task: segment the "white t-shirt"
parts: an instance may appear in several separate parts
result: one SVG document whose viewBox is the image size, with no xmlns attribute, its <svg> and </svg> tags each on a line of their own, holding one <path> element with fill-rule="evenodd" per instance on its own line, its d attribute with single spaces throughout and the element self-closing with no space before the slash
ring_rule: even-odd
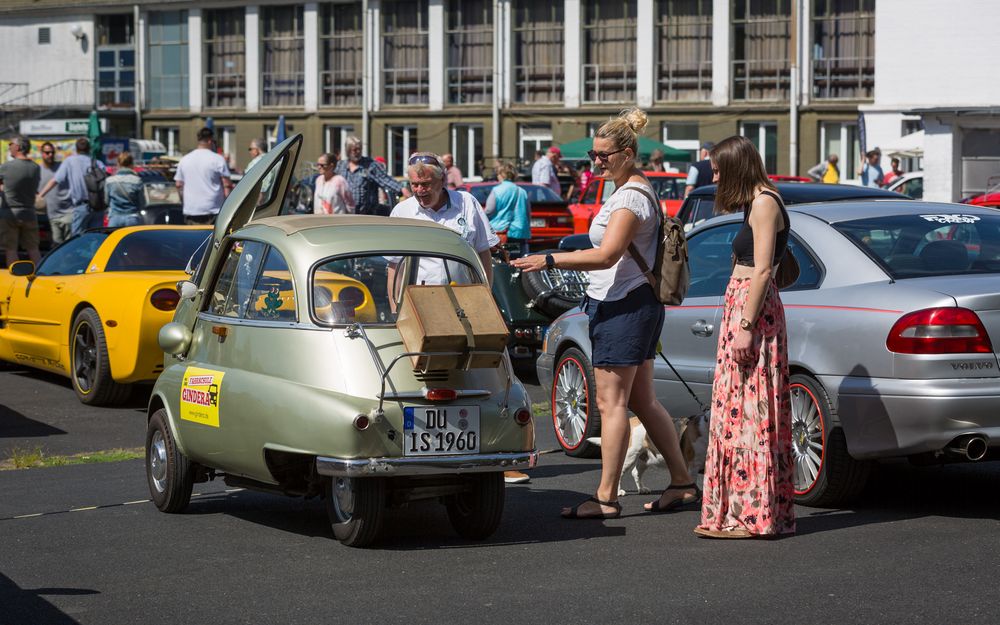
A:
<svg viewBox="0 0 1000 625">
<path fill-rule="evenodd" d="M 313 205 L 315 214 L 353 214 L 355 210 L 355 204 L 350 192 L 345 177 L 338 175 L 333 176 L 327 181 L 321 173 L 315 180 L 315 188 Z"/>
<path fill-rule="evenodd" d="M 183 203 L 183 214 L 188 215 L 211 215 L 219 212 L 225 199 L 222 182 L 222 178 L 229 178 L 231 174 L 225 159 L 220 155 L 206 148 L 198 148 L 185 155 L 178 164 L 174 179 L 183 183 L 182 197 Z"/>
<path fill-rule="evenodd" d="M 472 195 L 464 191 L 448 190 L 448 203 L 439 210 L 432 210 L 421 207 L 416 197 L 410 197 L 397 204 L 392 211 L 391 216 L 427 220 L 449 228 L 459 233 L 472 248 L 478 253 L 488 250 L 499 243 L 499 237 L 494 233 L 482 208 Z M 444 261 L 426 258 L 421 261 L 417 278 L 417 284 L 444 284 L 448 282 Z M 389 258 L 390 263 L 398 262 L 398 258 Z"/>
<path fill-rule="evenodd" d="M 543 156 L 534 163 L 532 167 L 532 183 L 542 185 L 549 188 L 558 195 L 561 195 L 561 186 L 558 180 L 557 173 L 555 167 L 547 156 Z"/>
<path fill-rule="evenodd" d="M 623 209 L 629 210 L 638 217 L 640 223 L 632 242 L 643 258 L 649 268 L 655 261 L 659 230 L 659 216 L 653 212 L 654 208 L 650 200 L 641 191 L 633 190 L 641 183 L 630 182 L 615 191 L 605 203 L 593 220 L 589 233 L 592 244 L 599 248 L 613 212 Z M 632 290 L 649 281 L 627 249 L 622 257 L 609 269 L 589 271 L 590 282 L 587 291 L 588 298 L 601 301 L 613 301 L 622 299 Z M 646 187 L 650 194 L 656 197 L 652 189 Z M 654 210 L 661 210 L 658 204 Z"/>
</svg>

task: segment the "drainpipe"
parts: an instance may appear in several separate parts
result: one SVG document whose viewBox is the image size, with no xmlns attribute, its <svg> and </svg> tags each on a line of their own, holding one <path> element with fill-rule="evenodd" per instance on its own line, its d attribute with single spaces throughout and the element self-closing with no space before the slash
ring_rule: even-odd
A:
<svg viewBox="0 0 1000 625">
<path fill-rule="evenodd" d="M 492 119 L 492 152 L 494 159 L 500 157 L 500 120 L 501 76 L 500 66 L 503 56 L 501 52 L 502 40 L 502 29 L 499 0 L 493 0 L 494 39 L 493 54 L 493 85 L 492 92 L 493 96 Z"/>
<path fill-rule="evenodd" d="M 799 127 L 798 110 L 799 88 L 799 66 L 792 64 L 790 74 L 791 82 L 790 105 L 790 140 L 789 144 L 790 156 L 790 175 L 798 175 L 798 145 Z"/>
<path fill-rule="evenodd" d="M 373 45 L 369 39 L 371 32 L 369 5 L 368 0 L 363 0 L 362 4 L 363 20 L 363 91 L 362 114 L 362 137 L 363 153 L 368 154 L 370 149 L 369 144 L 369 113 L 371 98 L 371 57 Z"/>
<path fill-rule="evenodd" d="M 143 80 L 145 73 L 145 54 L 144 56 L 145 40 L 144 34 L 140 26 L 140 10 L 137 4 L 133 6 L 133 21 L 135 32 L 134 40 L 135 42 L 135 86 L 133 98 L 134 102 L 134 112 L 136 128 L 135 130 L 136 138 L 143 138 L 142 119 L 142 105 L 144 98 L 144 91 Z"/>
</svg>

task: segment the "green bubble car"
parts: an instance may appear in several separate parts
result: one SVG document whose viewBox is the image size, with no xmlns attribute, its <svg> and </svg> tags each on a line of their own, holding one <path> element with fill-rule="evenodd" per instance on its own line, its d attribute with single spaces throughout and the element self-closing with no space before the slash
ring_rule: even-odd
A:
<svg viewBox="0 0 1000 625">
<path fill-rule="evenodd" d="M 274 148 L 230 194 L 220 212 L 211 238 L 189 263 L 190 279 L 177 285 L 182 298 L 172 322 L 160 329 L 159 342 L 165 353 L 164 370 L 156 382 L 148 408 L 145 470 L 153 502 L 164 512 L 178 513 L 189 507 L 193 483 L 222 477 L 227 484 L 286 495 L 325 498 L 334 536 L 347 546 L 365 546 L 379 539 L 386 509 L 418 500 L 436 500 L 444 504 L 455 532 L 466 539 L 485 540 L 499 527 L 505 499 L 504 470 L 532 468 L 538 462 L 529 400 L 504 351 L 496 368 L 461 367 L 445 370 L 414 370 L 414 362 L 436 361 L 405 349 L 395 322 L 405 288 L 429 273 L 446 275 L 451 285 L 485 283 L 484 271 L 476 253 L 453 231 L 428 222 L 377 217 L 281 214 L 302 140 L 298 134 Z"/>
</svg>

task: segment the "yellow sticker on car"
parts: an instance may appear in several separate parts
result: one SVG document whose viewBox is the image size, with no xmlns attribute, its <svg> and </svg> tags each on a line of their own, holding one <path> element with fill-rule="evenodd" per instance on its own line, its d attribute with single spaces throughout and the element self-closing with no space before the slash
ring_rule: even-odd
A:
<svg viewBox="0 0 1000 625">
<path fill-rule="evenodd" d="M 192 367 L 188 367 L 185 371 L 181 386 L 180 409 L 180 418 L 186 420 L 217 428 L 220 424 L 219 417 L 219 409 L 224 372 Z"/>
</svg>

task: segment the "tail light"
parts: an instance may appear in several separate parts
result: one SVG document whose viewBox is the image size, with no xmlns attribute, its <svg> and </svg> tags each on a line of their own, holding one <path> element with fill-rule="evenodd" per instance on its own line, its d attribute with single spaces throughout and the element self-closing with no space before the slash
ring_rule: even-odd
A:
<svg viewBox="0 0 1000 625">
<path fill-rule="evenodd" d="M 355 309 L 359 307 L 363 304 L 365 297 L 364 292 L 357 287 L 349 286 L 340 290 L 338 296 L 338 301 L 349 308 Z"/>
<path fill-rule="evenodd" d="M 526 408 L 522 408 L 515 412 L 514 420 L 517 424 L 521 426 L 525 426 L 529 424 L 532 419 L 532 415 L 530 411 Z"/>
<path fill-rule="evenodd" d="M 175 310 L 179 302 L 180 296 L 176 290 L 167 288 L 163 288 L 151 293 L 150 301 L 154 308 L 164 311 L 171 311 Z"/>
<path fill-rule="evenodd" d="M 992 353 L 993 349 L 985 328 L 976 313 L 968 309 L 955 307 L 941 307 L 921 310 L 906 314 L 897 321 L 890 331 L 886 344 L 889 350 L 896 353 L 916 354 Z"/>
<path fill-rule="evenodd" d="M 456 390 L 452 389 L 426 389 L 424 396 L 428 401 L 452 401 L 457 398 L 458 395 Z"/>
</svg>

